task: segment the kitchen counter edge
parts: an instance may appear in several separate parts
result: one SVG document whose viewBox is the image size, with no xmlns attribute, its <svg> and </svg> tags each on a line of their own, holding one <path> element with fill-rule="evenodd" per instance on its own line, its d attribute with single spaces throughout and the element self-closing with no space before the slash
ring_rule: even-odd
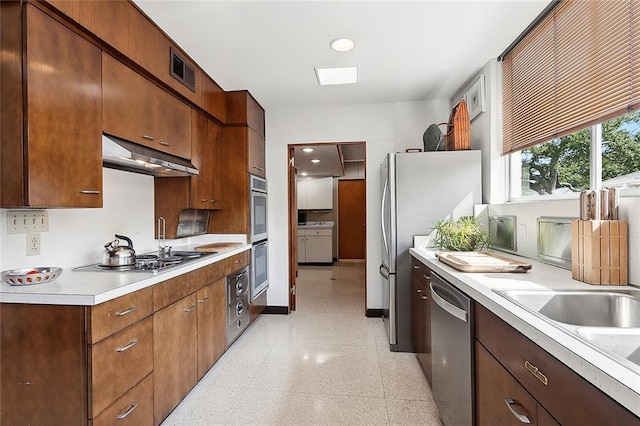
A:
<svg viewBox="0 0 640 426">
<path fill-rule="evenodd" d="M 593 286 L 571 279 L 571 271 L 566 270 L 526 259 L 534 267 L 527 273 L 466 273 L 458 271 L 439 261 L 433 251 L 421 248 L 410 248 L 410 254 L 489 310 L 570 368 L 640 418 L 640 375 L 605 355 L 579 339 L 552 325 L 496 293 L 491 289 L 540 289 L 544 288 L 561 289 L 595 289 Z M 514 255 L 509 255 L 515 258 L 520 258 Z"/>
<path fill-rule="evenodd" d="M 75 271 L 71 268 L 65 268 L 58 279 L 50 283 L 27 286 L 11 286 L 5 283 L 0 283 L 0 303 L 67 305 L 94 306 L 193 271 L 220 261 L 251 249 L 251 244 L 243 244 L 243 245 L 223 253 L 206 256 L 200 259 L 193 260 L 184 265 L 174 267 L 158 273 L 148 272 L 85 272 Z"/>
</svg>

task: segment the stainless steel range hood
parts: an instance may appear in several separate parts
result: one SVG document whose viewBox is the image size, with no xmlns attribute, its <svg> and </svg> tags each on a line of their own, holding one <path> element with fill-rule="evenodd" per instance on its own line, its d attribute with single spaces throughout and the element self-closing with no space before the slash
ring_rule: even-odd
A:
<svg viewBox="0 0 640 426">
<path fill-rule="evenodd" d="M 102 141 L 103 165 L 105 167 L 150 175 L 157 177 L 175 177 L 197 175 L 200 173 L 193 164 L 188 160 L 153 149 L 127 141 L 117 137 L 103 134 Z"/>
</svg>

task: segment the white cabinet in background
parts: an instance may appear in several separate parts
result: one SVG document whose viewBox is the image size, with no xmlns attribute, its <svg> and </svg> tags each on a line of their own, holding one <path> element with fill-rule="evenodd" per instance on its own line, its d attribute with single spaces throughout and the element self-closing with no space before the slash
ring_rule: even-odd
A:
<svg viewBox="0 0 640 426">
<path fill-rule="evenodd" d="M 329 210 L 333 209 L 333 177 L 328 177 L 326 178 L 317 178 L 301 179 L 297 181 L 297 206 L 298 210 Z"/>
<path fill-rule="evenodd" d="M 332 248 L 332 229 L 303 229 L 299 228 L 297 235 L 297 257 L 298 263 L 333 263 Z"/>
</svg>

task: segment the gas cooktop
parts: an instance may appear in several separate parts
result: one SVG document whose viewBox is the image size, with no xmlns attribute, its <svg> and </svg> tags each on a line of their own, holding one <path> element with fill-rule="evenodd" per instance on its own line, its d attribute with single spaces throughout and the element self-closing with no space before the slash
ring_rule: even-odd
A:
<svg viewBox="0 0 640 426">
<path fill-rule="evenodd" d="M 168 255 L 160 256 L 157 252 L 139 255 L 136 256 L 136 263 L 131 265 L 119 266 L 110 266 L 99 264 L 94 264 L 73 268 L 74 271 L 97 272 L 149 272 L 156 273 L 170 268 L 175 266 L 182 265 L 191 261 L 207 256 L 217 254 L 216 252 L 180 251 L 173 251 Z"/>
</svg>

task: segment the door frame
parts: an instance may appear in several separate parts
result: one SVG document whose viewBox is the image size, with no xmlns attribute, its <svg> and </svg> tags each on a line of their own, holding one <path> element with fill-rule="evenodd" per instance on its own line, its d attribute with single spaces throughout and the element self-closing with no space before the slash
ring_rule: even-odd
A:
<svg viewBox="0 0 640 426">
<path fill-rule="evenodd" d="M 298 274 L 297 259 L 297 220 L 296 167 L 294 157 L 295 148 L 302 146 L 322 146 L 331 145 L 342 146 L 347 145 L 364 144 L 366 154 L 366 141 L 353 141 L 351 142 L 329 142 L 299 143 L 287 144 L 288 193 L 288 273 L 288 286 L 289 298 L 288 313 L 296 310 L 296 287 Z M 365 270 L 364 277 L 364 315 L 367 316 L 367 271 L 366 230 L 368 227 L 366 221 L 366 182 L 367 178 L 366 167 L 366 156 L 365 154 L 364 165 L 365 201 L 365 253 L 364 266 Z"/>
</svg>

